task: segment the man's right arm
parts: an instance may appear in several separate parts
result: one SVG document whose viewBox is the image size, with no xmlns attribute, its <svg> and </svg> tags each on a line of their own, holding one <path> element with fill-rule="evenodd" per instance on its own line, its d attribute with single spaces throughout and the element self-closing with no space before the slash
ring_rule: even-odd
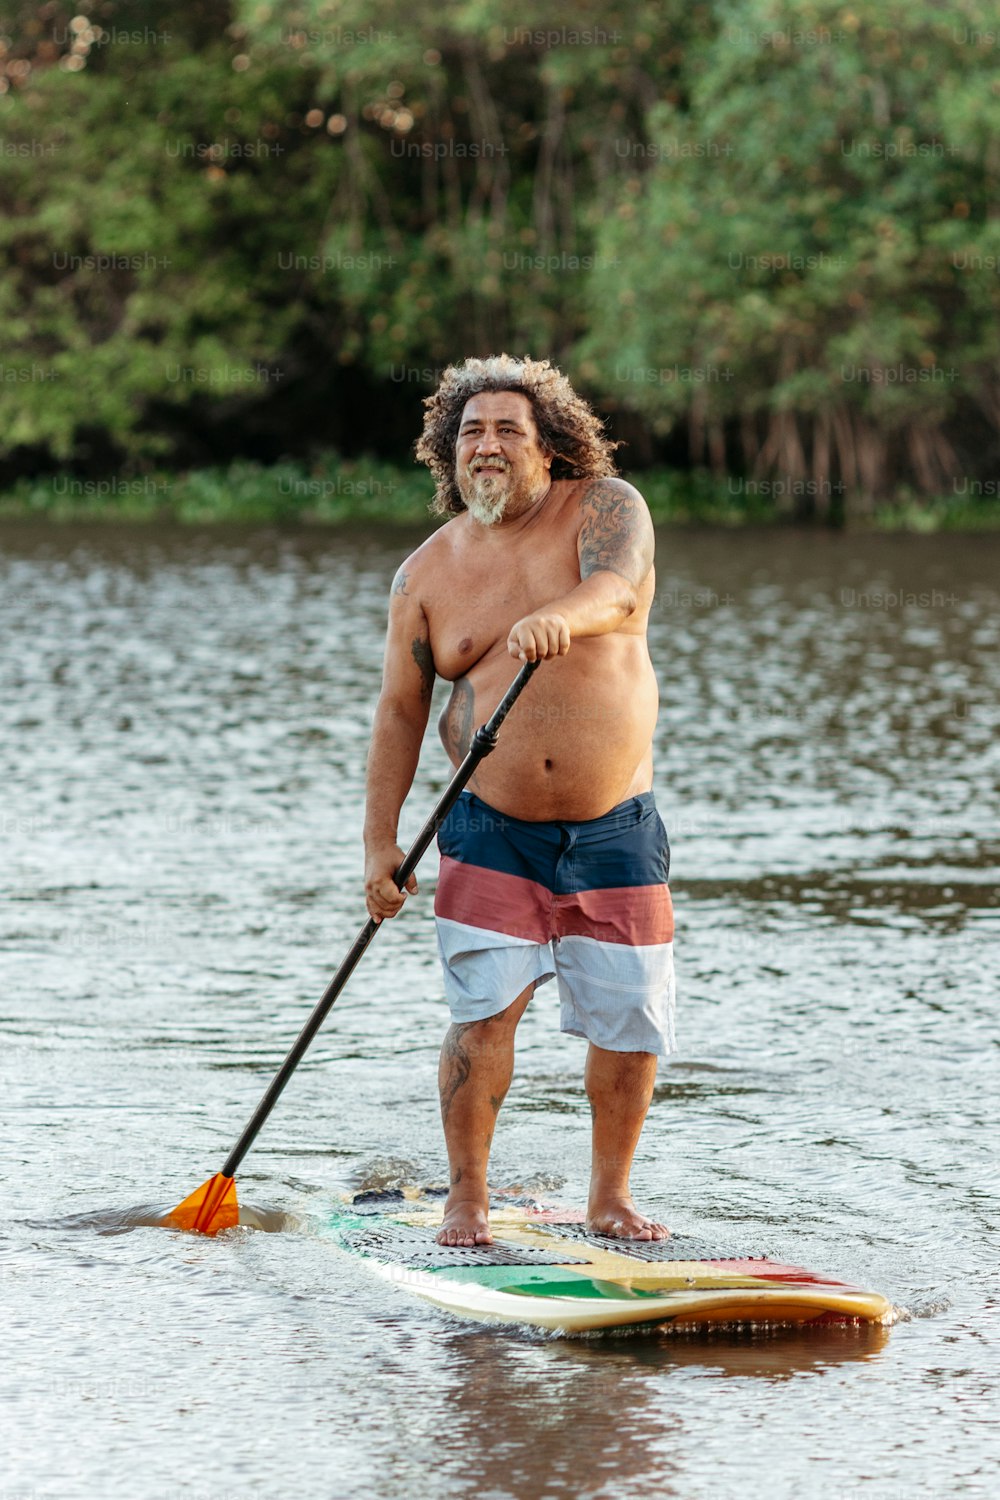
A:
<svg viewBox="0 0 1000 1500">
<path fill-rule="evenodd" d="M 396 915 L 406 900 L 391 877 L 404 855 L 397 841 L 399 814 L 414 777 L 427 724 L 435 675 L 427 620 L 406 563 L 397 573 L 391 592 L 382 686 L 375 714 L 367 767 L 366 819 L 364 828 L 366 905 L 371 916 L 382 920 Z M 416 879 L 411 876 L 406 891 L 416 893 Z"/>
</svg>

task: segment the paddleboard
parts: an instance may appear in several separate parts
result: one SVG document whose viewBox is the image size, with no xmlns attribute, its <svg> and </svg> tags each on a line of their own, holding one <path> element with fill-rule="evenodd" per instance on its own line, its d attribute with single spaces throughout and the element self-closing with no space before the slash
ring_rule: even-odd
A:
<svg viewBox="0 0 1000 1500">
<path fill-rule="evenodd" d="M 356 1202 L 334 1211 L 322 1229 L 344 1251 L 363 1260 L 376 1275 L 455 1315 L 570 1333 L 646 1325 L 657 1330 L 690 1331 L 723 1325 L 764 1327 L 840 1323 L 889 1324 L 896 1312 L 885 1296 L 797 1266 L 723 1248 L 681 1233 L 659 1242 L 624 1241 L 587 1232 L 583 1215 L 558 1208 L 511 1206 L 491 1209 L 492 1246 L 466 1249 L 437 1245 L 434 1237 L 441 1220 L 441 1206 L 415 1204 L 399 1196 L 396 1201 Z"/>
</svg>

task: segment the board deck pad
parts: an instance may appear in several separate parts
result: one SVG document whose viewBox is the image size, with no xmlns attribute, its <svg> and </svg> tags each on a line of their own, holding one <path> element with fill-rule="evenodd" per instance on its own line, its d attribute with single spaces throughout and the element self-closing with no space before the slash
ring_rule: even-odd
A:
<svg viewBox="0 0 1000 1500">
<path fill-rule="evenodd" d="M 668 1240 L 656 1241 L 628 1241 L 612 1236 L 589 1232 L 581 1221 L 546 1220 L 546 1228 L 551 1235 L 580 1241 L 591 1247 L 645 1262 L 707 1261 L 720 1261 L 733 1259 L 732 1252 L 713 1246 L 710 1242 L 692 1237 L 672 1233 Z M 754 1256 L 743 1255 L 743 1259 L 765 1259 L 762 1253 Z"/>
<path fill-rule="evenodd" d="M 485 1321 L 501 1321 L 570 1333 L 643 1325 L 660 1330 L 692 1330 L 723 1325 L 765 1327 L 819 1323 L 892 1323 L 896 1311 L 884 1296 L 799 1266 L 777 1262 L 759 1253 L 735 1252 L 698 1237 L 677 1233 L 662 1241 L 628 1241 L 588 1232 L 581 1214 L 534 1205 L 504 1205 L 491 1209 L 492 1245 L 465 1248 L 437 1245 L 435 1237 L 442 1215 L 441 1203 L 393 1195 L 387 1202 L 350 1204 L 337 1209 L 320 1228 L 344 1251 L 365 1261 L 375 1274 L 455 1314 Z"/>
<path fill-rule="evenodd" d="M 380 1224 L 367 1223 L 361 1228 L 344 1231 L 344 1247 L 362 1255 L 402 1266 L 410 1266 L 428 1270 L 462 1266 L 588 1265 L 590 1261 L 538 1246 L 515 1244 L 496 1239 L 493 1244 L 472 1249 L 439 1245 L 427 1228 L 391 1220 Z"/>
</svg>

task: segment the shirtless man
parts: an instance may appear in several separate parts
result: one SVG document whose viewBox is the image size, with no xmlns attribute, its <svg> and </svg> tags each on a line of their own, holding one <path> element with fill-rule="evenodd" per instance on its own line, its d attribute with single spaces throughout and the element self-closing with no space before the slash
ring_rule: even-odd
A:
<svg viewBox="0 0 1000 1500">
<path fill-rule="evenodd" d="M 672 911 L 667 883 L 670 850 L 650 789 L 658 692 L 645 638 L 653 587 L 653 525 L 637 490 L 613 474 L 612 450 L 595 415 L 549 362 L 500 356 L 448 368 L 428 407 L 417 453 L 437 479 L 436 510 L 453 516 L 403 563 L 392 586 L 383 680 L 370 747 L 365 831 L 367 908 L 377 920 L 395 917 L 406 899 L 391 879 L 404 854 L 397 842 L 398 817 L 416 770 L 436 675 L 454 684 L 439 730 L 454 766 L 464 759 L 473 732 L 500 701 L 519 661 L 543 661 L 438 836 L 443 861 L 434 909 L 452 1021 L 442 1049 L 439 1079 L 451 1184 L 438 1241 L 453 1246 L 489 1245 L 487 1167 L 495 1121 L 512 1076 L 515 1028 L 539 983 L 558 977 L 563 1030 L 589 1039 L 585 1078 L 592 1114 L 592 1174 L 586 1222 L 592 1231 L 640 1240 L 663 1239 L 670 1231 L 637 1211 L 629 1193 L 629 1174 L 661 1057 L 673 1049 Z"/>
</svg>

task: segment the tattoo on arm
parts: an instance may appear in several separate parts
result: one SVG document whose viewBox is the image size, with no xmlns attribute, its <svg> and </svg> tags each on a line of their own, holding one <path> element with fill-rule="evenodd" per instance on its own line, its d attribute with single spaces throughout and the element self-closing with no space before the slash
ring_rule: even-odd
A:
<svg viewBox="0 0 1000 1500">
<path fill-rule="evenodd" d="M 583 521 L 579 538 L 579 555 L 581 580 L 599 571 L 611 571 L 624 579 L 636 589 L 646 576 L 652 563 L 652 528 L 644 505 L 619 479 L 598 479 L 588 486 L 580 500 Z"/>
<path fill-rule="evenodd" d="M 429 641 L 425 636 L 418 636 L 413 639 L 411 646 L 411 653 L 421 673 L 421 700 L 428 703 L 431 697 L 435 680 L 435 670 L 432 652 Z"/>
<path fill-rule="evenodd" d="M 408 574 L 400 567 L 395 577 L 392 588 L 393 595 L 408 595 Z"/>
</svg>

